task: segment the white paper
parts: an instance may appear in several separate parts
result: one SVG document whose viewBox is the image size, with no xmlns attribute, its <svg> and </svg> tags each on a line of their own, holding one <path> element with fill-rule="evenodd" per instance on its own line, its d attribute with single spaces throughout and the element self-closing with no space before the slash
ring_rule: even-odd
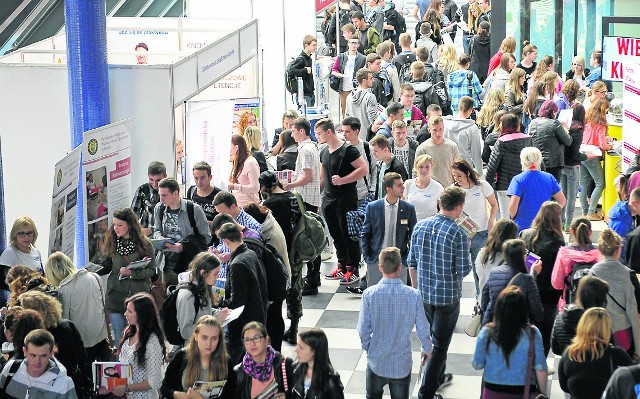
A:
<svg viewBox="0 0 640 399">
<path fill-rule="evenodd" d="M 564 109 L 559 112 L 558 116 L 558 120 L 561 124 L 565 123 L 567 127 L 567 129 L 571 126 L 573 114 L 573 110 L 574 109 L 570 108 L 568 109 Z"/>
<path fill-rule="evenodd" d="M 581 144 L 580 148 L 580 152 L 586 154 L 587 156 L 594 157 L 602 156 L 602 150 L 598 147 L 594 145 L 582 144 Z"/>
<path fill-rule="evenodd" d="M 227 325 L 231 322 L 239 318 L 239 317 L 242 313 L 245 307 L 244 305 L 234 309 L 232 309 L 227 317 L 222 324 L 222 328 L 223 327 Z"/>
<path fill-rule="evenodd" d="M 461 29 L 467 32 L 469 31 L 468 26 L 465 21 L 460 21 L 456 23 Z"/>
</svg>

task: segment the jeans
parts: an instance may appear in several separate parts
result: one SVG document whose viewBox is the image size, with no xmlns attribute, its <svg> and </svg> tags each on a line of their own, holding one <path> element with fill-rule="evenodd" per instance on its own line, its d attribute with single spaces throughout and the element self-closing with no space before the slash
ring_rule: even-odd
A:
<svg viewBox="0 0 640 399">
<path fill-rule="evenodd" d="M 501 219 L 505 219 L 510 220 L 509 208 L 510 198 L 507 194 L 507 190 L 496 190 L 496 195 L 499 206 L 500 216 Z"/>
<path fill-rule="evenodd" d="M 114 344 L 117 346 L 122 336 L 123 331 L 127 325 L 126 317 L 121 313 L 116 313 L 108 312 L 112 330 L 113 330 L 113 336 Z"/>
<path fill-rule="evenodd" d="M 580 165 L 575 166 L 566 166 L 563 168 L 560 182 L 562 191 L 566 198 L 566 204 L 561 213 L 562 223 L 568 225 L 572 222 L 578 188 L 580 173 Z"/>
<path fill-rule="evenodd" d="M 306 96 L 305 94 L 304 99 L 307 107 L 313 107 L 315 103 L 315 96 Z M 295 100 L 297 102 L 298 102 L 298 98 L 297 94 L 294 94 Z M 298 106 L 301 106 L 299 103 Z"/>
<path fill-rule="evenodd" d="M 389 388 L 391 399 L 408 399 L 410 392 L 411 373 L 403 378 L 388 378 L 380 376 L 374 373 L 369 366 L 367 366 L 366 373 L 366 399 L 381 399 L 383 395 L 383 389 L 385 385 L 389 385 Z"/>
<path fill-rule="evenodd" d="M 425 312 L 431 327 L 431 335 L 433 347 L 430 359 L 427 362 L 424 373 L 423 381 L 418 394 L 418 399 L 433 399 L 436 392 L 443 379 L 446 366 L 448 348 L 457 322 L 460 311 L 460 302 L 458 301 L 452 304 L 440 306 L 424 304 Z"/>
<path fill-rule="evenodd" d="M 464 53 L 470 55 L 470 41 L 472 37 L 472 35 L 467 35 L 463 34 L 462 39 Z"/>
<path fill-rule="evenodd" d="M 580 169 L 580 182 L 583 188 L 579 195 L 581 205 L 583 214 L 589 214 L 596 213 L 598 203 L 605 187 L 604 171 L 599 158 L 593 158 L 581 162 Z M 596 186 L 591 195 L 589 204 L 587 204 L 587 193 L 586 189 L 590 178 L 592 178 Z"/>
<path fill-rule="evenodd" d="M 271 341 L 271 345 L 277 352 L 281 351 L 282 343 L 285 329 L 285 325 L 282 314 L 282 300 L 278 301 L 275 301 L 270 304 L 267 309 L 267 314 L 266 327 Z"/>
<path fill-rule="evenodd" d="M 479 290 L 479 278 L 476 271 L 475 265 L 475 261 L 478 254 L 480 250 L 486 243 L 488 236 L 488 230 L 484 230 L 476 233 L 471 240 L 470 252 L 471 256 L 471 261 L 473 274 L 475 285 L 475 294 L 477 299 L 480 293 Z"/>
</svg>

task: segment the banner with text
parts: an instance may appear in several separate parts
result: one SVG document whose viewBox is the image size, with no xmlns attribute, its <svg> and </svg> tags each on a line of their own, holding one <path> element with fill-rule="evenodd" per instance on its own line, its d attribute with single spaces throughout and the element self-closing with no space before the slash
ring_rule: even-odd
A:
<svg viewBox="0 0 640 399">
<path fill-rule="evenodd" d="M 86 132 L 83 137 L 82 154 L 82 168 L 85 221 L 87 225 L 85 229 L 85 249 L 86 259 L 98 264 L 105 235 L 109 232 L 110 211 L 131 206 L 131 144 L 132 120 L 128 119 Z"/>
<path fill-rule="evenodd" d="M 603 54 L 602 79 L 613 81 L 623 81 L 625 72 L 625 66 L 628 65 L 640 63 L 640 38 L 609 36 L 603 37 Z"/>
<path fill-rule="evenodd" d="M 80 167 L 81 148 L 77 147 L 55 165 L 53 192 L 49 242 L 49 255 L 58 251 L 65 253 L 69 258 L 74 259 L 75 239 L 76 212 L 78 189 L 78 178 Z"/>
<path fill-rule="evenodd" d="M 634 159 L 640 148 L 640 136 L 636 133 L 640 131 L 640 63 L 625 64 L 624 77 L 623 104 L 623 124 L 622 128 L 623 134 L 623 171 L 625 171 L 629 165 Z"/>
</svg>

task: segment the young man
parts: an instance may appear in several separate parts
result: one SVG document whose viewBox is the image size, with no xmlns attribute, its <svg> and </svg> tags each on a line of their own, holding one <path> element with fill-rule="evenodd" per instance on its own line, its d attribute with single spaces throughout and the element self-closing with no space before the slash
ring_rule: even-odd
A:
<svg viewBox="0 0 640 399">
<path fill-rule="evenodd" d="M 373 86 L 371 90 L 375 97 L 377 101 L 382 107 L 386 107 L 388 100 L 385 94 L 384 84 L 380 76 L 382 59 L 377 53 L 373 53 L 366 56 L 366 68 L 372 71 L 373 81 Z"/>
<path fill-rule="evenodd" d="M 154 239 L 169 238 L 174 242 L 165 242 L 165 265 L 163 271 L 164 281 L 167 286 L 177 284 L 178 280 L 177 274 L 187 270 L 189 263 L 200 252 L 206 250 L 211 240 L 211 236 L 205 214 L 202 208 L 191 201 L 180 198 L 180 186 L 176 180 L 169 177 L 161 180 L 158 185 L 160 201 L 154 208 Z"/>
<path fill-rule="evenodd" d="M 419 129 L 423 126 L 427 127 L 427 120 L 424 115 L 413 103 L 415 99 L 415 91 L 413 87 L 410 83 L 406 83 L 401 86 L 400 104 L 401 103 L 404 109 L 403 120 L 406 122 L 409 136 L 414 137 L 416 136 Z M 386 111 L 379 115 L 374 124 L 372 125 L 371 129 L 375 134 L 386 119 L 387 116 Z"/>
<path fill-rule="evenodd" d="M 386 112 L 386 120 L 382 124 L 377 131 L 377 134 L 381 134 L 388 138 L 390 138 L 392 134 L 392 125 L 396 120 L 403 121 L 405 112 L 404 108 L 401 103 L 395 102 L 391 102 L 387 105 Z"/>
<path fill-rule="evenodd" d="M 410 71 L 410 65 L 417 60 L 416 55 L 412 51 L 411 47 L 412 41 L 410 34 L 405 32 L 399 35 L 399 43 L 401 47 L 402 51 L 393 58 L 393 62 L 398 72 L 399 80 L 400 84 L 410 83 L 411 78 Z"/>
<path fill-rule="evenodd" d="M 419 289 L 424 305 L 424 310 L 431 326 L 431 335 L 433 342 L 433 350 L 427 363 L 419 392 L 419 398 L 434 399 L 443 399 L 435 391 L 452 383 L 452 374 L 445 373 L 447 353 L 460 311 L 460 300 L 462 292 L 462 280 L 471 270 L 471 264 L 468 234 L 454 222 L 462 213 L 465 201 L 465 193 L 460 187 L 447 187 L 439 197 L 440 212 L 434 216 L 420 221 L 416 225 L 411 239 L 408 260 L 409 270 L 413 287 Z"/>
<path fill-rule="evenodd" d="M 356 118 L 352 117 L 346 117 L 341 124 L 345 141 L 349 144 L 356 147 L 361 155 L 366 161 L 368 169 L 368 173 L 362 178 L 358 180 L 356 185 L 358 201 L 359 203 L 365 199 L 368 195 L 372 180 L 371 179 L 371 175 L 375 170 L 375 158 L 373 157 L 369 142 L 360 139 L 359 134 L 361 127 L 360 121 Z"/>
<path fill-rule="evenodd" d="M 420 26 L 420 32 L 421 36 L 416 42 L 416 48 L 423 47 L 426 49 L 426 53 L 427 55 L 426 59 L 419 59 L 423 62 L 431 63 L 432 62 L 436 62 L 438 59 L 438 45 L 431 38 L 432 32 L 432 28 L 430 22 L 423 22 Z"/>
<path fill-rule="evenodd" d="M 332 76 L 340 79 L 340 87 L 339 87 L 341 111 L 343 118 L 346 111 L 346 100 L 348 96 L 354 89 L 355 75 L 356 71 L 366 66 L 366 57 L 358 51 L 359 40 L 355 37 L 348 40 L 348 51 L 339 55 L 336 60 L 332 69 Z"/>
<path fill-rule="evenodd" d="M 358 83 L 358 88 L 347 96 L 346 105 L 346 115 L 355 117 L 361 121 L 361 127 L 359 135 L 361 140 L 366 140 L 367 136 L 367 132 L 369 128 L 375 120 L 378 114 L 377 107 L 378 103 L 374 94 L 370 90 L 373 86 L 373 74 L 371 70 L 363 68 L 356 72 L 356 79 Z"/>
<path fill-rule="evenodd" d="M 228 324 L 228 352 L 234 363 L 239 363 L 244 352 L 242 341 L 242 330 L 244 325 L 252 321 L 256 321 L 266 324 L 267 298 L 267 284 L 261 263 L 255 252 L 251 251 L 243 241 L 240 227 L 235 223 L 225 223 L 217 232 L 218 238 L 232 251 L 225 286 L 225 306 L 232 310 L 244 305 L 243 313 L 235 320 Z"/>
<path fill-rule="evenodd" d="M 409 178 L 412 178 L 414 173 L 414 165 L 416 149 L 418 148 L 419 144 L 415 139 L 408 137 L 407 128 L 407 124 L 402 120 L 395 120 L 392 125 L 392 139 L 390 140 L 391 146 L 391 150 L 395 158 L 401 162 L 407 171 Z"/>
<path fill-rule="evenodd" d="M 22 351 L 25 359 L 11 359 L 5 365 L 0 376 L 0 396 L 6 398 L 23 399 L 29 397 L 60 399 L 77 399 L 74 384 L 66 369 L 54 356 L 55 341 L 51 333 L 43 329 L 35 329 L 28 333 L 24 340 Z M 119 386 L 114 389 L 114 395 L 123 396 L 128 390 L 128 386 Z"/>
<path fill-rule="evenodd" d="M 400 175 L 403 181 L 408 178 L 408 174 L 402 163 L 396 159 L 391 151 L 390 140 L 378 133 L 370 142 L 371 149 L 377 161 L 375 171 L 372 175 L 372 184 L 375 180 L 375 188 L 374 195 L 375 199 L 382 199 L 386 194 L 386 190 L 383 183 L 384 177 L 389 173 L 396 173 Z"/>
<path fill-rule="evenodd" d="M 380 75 L 383 81 L 385 93 L 388 102 L 399 101 L 401 86 L 398 76 L 398 72 L 395 66 L 392 62 L 392 55 L 394 51 L 394 45 L 388 41 L 386 41 L 379 44 L 376 49 L 376 53 L 381 57 L 381 70 Z"/>
<path fill-rule="evenodd" d="M 469 55 L 465 54 L 459 57 L 459 62 L 460 70 L 452 72 L 447 75 L 447 84 L 448 90 L 451 100 L 451 107 L 454 114 L 458 112 L 459 103 L 461 98 L 470 94 L 469 86 L 471 83 L 471 96 L 474 100 L 476 105 L 481 103 L 479 96 L 482 91 L 482 86 L 475 72 L 469 70 L 471 59 Z"/>
<path fill-rule="evenodd" d="M 382 276 L 379 272 L 377 262 L 378 256 L 383 249 L 389 247 L 396 247 L 400 249 L 404 266 L 400 271 L 400 276 L 406 284 L 407 280 L 407 257 L 409 249 L 409 244 L 414 227 L 417 221 L 415 207 L 411 204 L 400 199 L 404 193 L 404 186 L 402 176 L 395 172 L 390 172 L 383 177 L 382 185 L 385 191 L 385 195 L 379 199 L 368 204 L 366 209 L 365 222 L 361 240 L 363 256 L 367 264 L 367 286 L 371 287 L 377 283 Z"/>
<path fill-rule="evenodd" d="M 212 179 L 211 166 L 206 162 L 202 161 L 195 164 L 192 169 L 195 185 L 190 187 L 187 192 L 186 198 L 201 206 L 206 216 L 209 226 L 213 219 L 217 214 L 213 205 L 213 201 L 215 197 L 221 190 L 210 183 Z"/>
<path fill-rule="evenodd" d="M 316 145 L 311 139 L 311 129 L 310 122 L 305 118 L 300 118 L 294 119 L 294 126 L 292 130 L 292 136 L 298 145 L 298 154 L 292 183 L 284 184 L 286 190 L 293 190 L 301 196 L 306 210 L 318 213 L 321 202 L 320 185 L 321 184 L 319 171 L 320 167 L 320 163 L 319 152 Z M 303 282 L 302 295 L 314 295 L 318 293 L 317 287 L 321 285 L 320 274 L 321 258 L 319 257 L 307 264 L 307 275 Z"/>
<path fill-rule="evenodd" d="M 379 33 L 375 28 L 368 25 L 365 20 L 364 14 L 360 11 L 357 11 L 352 14 L 352 21 L 353 25 L 357 28 L 356 36 L 360 41 L 362 45 L 365 55 L 367 55 L 375 52 L 377 46 L 380 42 L 380 37 Z"/>
<path fill-rule="evenodd" d="M 231 215 L 240 225 L 245 226 L 260 232 L 261 230 L 261 224 L 256 221 L 252 216 L 248 214 L 240 207 L 238 205 L 236 197 L 230 192 L 222 191 L 216 195 L 213 202 L 213 206 L 218 213 Z"/>
<path fill-rule="evenodd" d="M 427 97 L 427 90 L 433 86 L 432 82 L 427 82 L 425 78 L 426 73 L 425 64 L 419 60 L 411 64 L 412 85 L 415 91 L 414 104 L 425 115 L 427 107 L 433 103 L 430 98 Z"/>
<path fill-rule="evenodd" d="M 633 218 L 640 213 L 640 187 L 633 190 L 629 195 L 628 201 L 621 201 L 615 204 L 609 211 L 609 226 L 615 230 L 627 230 L 633 227 Z M 623 237 L 623 248 L 621 261 L 626 260 L 626 265 L 630 268 L 637 271 L 640 270 L 640 227 L 637 227 Z M 616 229 L 616 224 L 620 227 Z"/>
<path fill-rule="evenodd" d="M 158 193 L 158 184 L 162 179 L 166 177 L 166 168 L 164 164 L 157 161 L 152 161 L 148 167 L 148 183 L 143 184 L 137 188 L 134 194 L 131 207 L 134 212 L 138 216 L 144 236 L 150 236 L 154 225 L 153 212 L 156 205 L 160 200 Z"/>
<path fill-rule="evenodd" d="M 472 98 L 464 95 L 460 100 L 459 104 L 459 108 L 457 116 L 446 116 L 443 118 L 445 131 L 445 136 L 453 141 L 457 146 L 461 157 L 468 161 L 478 174 L 482 177 L 483 171 L 482 154 L 483 142 L 480 130 L 475 121 L 469 118 L 473 112 L 473 106 L 474 102 Z"/>
<path fill-rule="evenodd" d="M 430 138 L 418 146 L 414 157 L 418 157 L 423 154 L 429 154 L 433 159 L 433 178 L 446 188 L 454 183 L 451 170 L 451 166 L 454 160 L 459 157 L 459 151 L 457 145 L 451 140 L 444 137 L 444 125 L 442 117 L 436 116 L 429 119 L 429 132 L 432 134 Z"/>
<path fill-rule="evenodd" d="M 317 50 L 317 39 L 311 35 L 306 35 L 303 40 L 303 50 L 295 60 L 291 68 L 291 76 L 295 78 L 302 77 L 303 81 L 304 98 L 307 106 L 312 107 L 315 103 L 315 91 L 313 71 L 313 63 L 311 56 Z"/>
<path fill-rule="evenodd" d="M 442 117 L 443 113 L 441 107 L 437 104 L 432 104 L 427 107 L 426 121 L 434 117 Z M 426 124 L 419 130 L 416 139 L 421 145 L 423 143 L 431 137 L 431 133 L 429 131 L 429 127 L 428 123 L 424 123 Z"/>
<path fill-rule="evenodd" d="M 366 398 L 382 398 L 384 385 L 389 385 L 391 398 L 408 398 L 410 394 L 411 371 L 412 367 L 411 334 L 414 325 L 421 344 L 421 359 L 428 359 L 432 347 L 430 335 L 431 328 L 425 314 L 419 291 L 406 285 L 400 276 L 402 268 L 401 251 L 393 246 L 380 251 L 378 268 L 383 276 L 379 283 L 365 291 L 363 295 L 357 328 L 360 337 L 362 349 L 367 352 L 366 389 Z M 402 317 L 396 312 L 391 309 L 402 309 Z"/>
<path fill-rule="evenodd" d="M 351 25 L 351 18 L 354 11 L 350 0 L 340 0 L 338 7 L 338 11 L 332 17 L 327 30 L 326 43 L 335 48 L 337 41 L 339 46 L 339 53 L 347 52 L 347 37 L 342 37 L 336 38 L 336 33 L 337 27 L 342 30 L 347 23 Z"/>
<path fill-rule="evenodd" d="M 347 212 L 356 210 L 357 200 L 356 182 L 368 173 L 367 163 L 356 148 L 347 144 L 336 136 L 334 124 L 330 119 L 326 118 L 317 121 L 314 129 L 319 142 L 328 144 L 320 153 L 320 159 L 322 166 L 320 170 L 320 178 L 324 188 L 323 212 L 330 233 L 333 237 L 338 259 L 338 267 L 326 276 L 327 279 L 339 279 L 341 284 L 350 284 L 359 280 L 359 273 L 358 269 L 361 255 L 359 242 L 351 239 L 347 224 Z"/>
<path fill-rule="evenodd" d="M 481 14 L 478 18 L 478 23 L 479 25 L 482 21 L 487 22 L 491 25 L 491 9 L 490 0 L 478 0 L 478 4 L 481 10 Z"/>
</svg>

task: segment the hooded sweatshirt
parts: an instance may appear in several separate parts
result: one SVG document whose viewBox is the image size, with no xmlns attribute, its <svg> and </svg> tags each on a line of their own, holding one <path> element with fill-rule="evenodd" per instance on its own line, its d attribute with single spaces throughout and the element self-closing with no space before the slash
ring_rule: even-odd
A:
<svg viewBox="0 0 640 399">
<path fill-rule="evenodd" d="M 76 393 L 72 379 L 67 375 L 67 371 L 62 364 L 58 362 L 55 358 L 51 358 L 45 372 L 40 377 L 32 377 L 27 374 L 27 360 L 10 360 L 4 367 L 0 376 L 0 385 L 7 397 L 19 399 L 26 398 L 31 390 L 31 396 L 45 397 L 53 399 L 77 399 Z M 12 365 L 15 362 L 22 362 L 7 387 L 4 386 Z"/>
<path fill-rule="evenodd" d="M 480 130 L 472 119 L 464 119 L 452 116 L 444 116 L 445 136 L 457 144 L 460 156 L 468 161 L 474 168 L 479 175 L 482 175 L 482 155 L 483 143 Z"/>
<path fill-rule="evenodd" d="M 347 116 L 357 117 L 361 123 L 361 128 L 359 133 L 359 137 L 362 141 L 367 139 L 367 132 L 369 128 L 375 120 L 378 114 L 377 109 L 378 104 L 374 94 L 369 89 L 362 89 L 360 87 L 348 95 L 346 102 L 346 108 L 345 112 Z"/>
<path fill-rule="evenodd" d="M 474 71 L 482 83 L 486 79 L 489 66 L 490 54 L 490 37 L 488 36 L 474 35 L 470 44 L 471 48 L 471 58 L 470 69 Z"/>
<path fill-rule="evenodd" d="M 566 305 L 566 301 L 564 295 L 565 284 L 564 280 L 567 275 L 571 273 L 573 266 L 578 263 L 588 263 L 595 264 L 600 259 L 600 252 L 596 247 L 592 246 L 589 248 L 582 248 L 572 245 L 560 247 L 558 252 L 551 276 L 551 283 L 553 287 L 558 290 L 563 290 L 563 294 L 558 303 L 558 309 L 561 313 Z"/>
</svg>

